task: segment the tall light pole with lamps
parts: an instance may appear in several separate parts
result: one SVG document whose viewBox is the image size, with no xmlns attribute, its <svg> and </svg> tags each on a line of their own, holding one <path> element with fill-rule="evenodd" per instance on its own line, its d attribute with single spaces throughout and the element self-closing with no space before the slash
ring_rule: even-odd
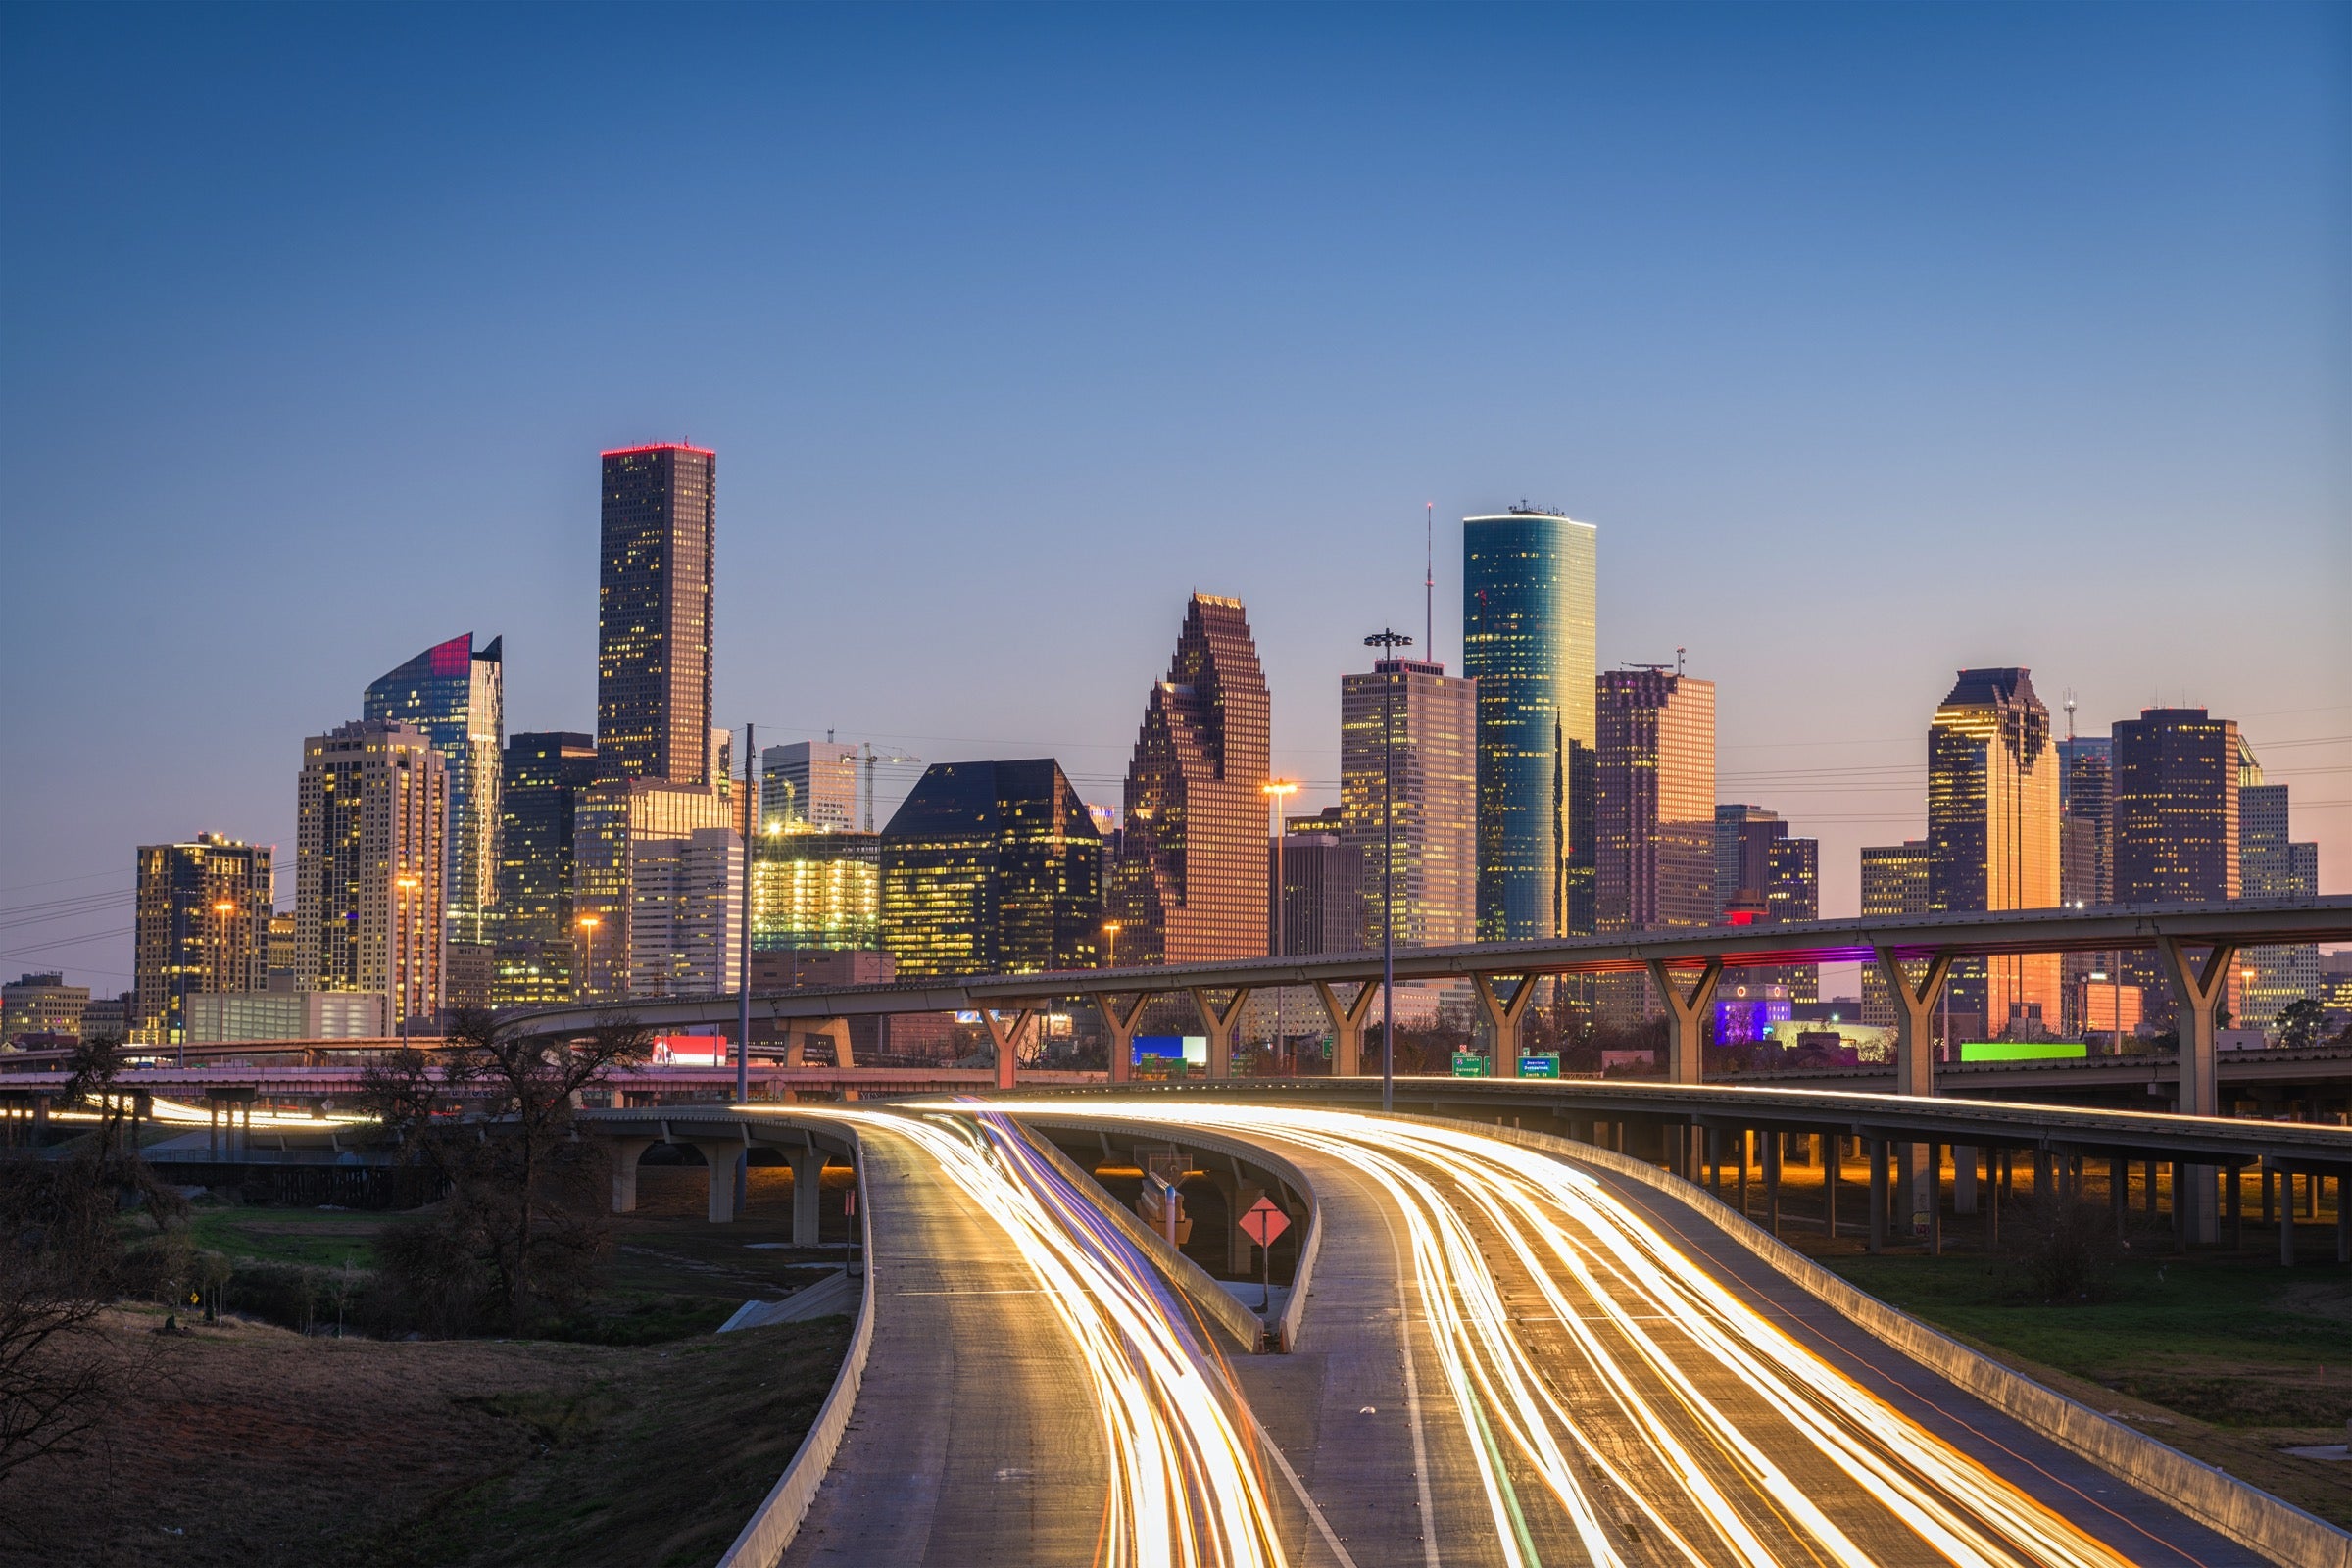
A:
<svg viewBox="0 0 2352 1568">
<path fill-rule="evenodd" d="M 1296 781 L 1272 778 L 1260 788 L 1269 797 L 1274 848 L 1274 887 L 1271 914 L 1274 957 L 1287 956 L 1287 884 L 1284 867 L 1284 831 L 1282 817 L 1284 801 L 1301 787 Z M 1275 987 L 1276 1005 L 1274 1056 L 1279 1069 L 1286 1054 L 1284 1031 L 1284 987 Z"/>
<path fill-rule="evenodd" d="M 403 1050 L 409 1046 L 411 1008 L 409 994 L 414 948 L 410 919 L 412 894 L 420 887 L 420 879 L 413 874 L 404 874 L 395 878 L 399 906 L 400 953 L 396 970 L 397 999 L 401 1013 L 400 1034 Z"/>
<path fill-rule="evenodd" d="M 576 924 L 585 933 L 584 950 L 580 973 L 574 988 L 574 1001 L 584 1000 L 593 984 L 593 961 L 595 934 L 601 918 L 594 914 L 584 914 L 577 917 Z"/>
<path fill-rule="evenodd" d="M 1101 927 L 1106 938 L 1106 959 L 1102 967 L 1116 968 L 1115 946 L 1116 936 L 1122 928 L 1122 922 L 1115 920 L 1104 920 Z"/>
<path fill-rule="evenodd" d="M 1382 1107 L 1385 1114 L 1394 1111 L 1394 835 L 1393 701 L 1398 658 L 1397 650 L 1412 645 L 1410 636 L 1386 629 L 1364 638 L 1365 645 L 1383 650 L 1383 657 L 1375 662 L 1389 663 L 1383 684 L 1383 823 L 1384 827 L 1382 884 L 1383 923 L 1383 1004 Z"/>
</svg>

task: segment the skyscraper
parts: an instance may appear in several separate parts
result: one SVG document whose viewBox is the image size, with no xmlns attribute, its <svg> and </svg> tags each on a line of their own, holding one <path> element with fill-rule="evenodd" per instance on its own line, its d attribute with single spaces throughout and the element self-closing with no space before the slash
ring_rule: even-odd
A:
<svg viewBox="0 0 2352 1568">
<path fill-rule="evenodd" d="M 1764 892 L 1765 917 L 1770 922 L 1812 920 L 1819 918 L 1819 847 L 1817 839 L 1781 836 L 1768 846 Z M 1819 1000 L 1819 964 L 1809 962 L 1773 966 L 1760 979 L 1786 986 L 1791 1002 L 1810 1003 Z"/>
<path fill-rule="evenodd" d="M 755 841 L 753 859 L 753 946 L 760 952 L 878 952 L 882 949 L 880 904 L 880 835 L 844 829 L 828 830 L 793 822 L 771 821 Z"/>
<path fill-rule="evenodd" d="M 713 783 L 710 746 L 715 453 L 683 445 L 659 444 L 603 452 L 603 502 L 599 613 L 598 750 L 600 771 L 605 779 L 650 778 L 683 786 Z"/>
<path fill-rule="evenodd" d="M 1113 906 L 1121 925 L 1121 963 L 1177 963 L 1262 956 L 1266 952 L 1268 892 L 1264 795 L 1270 741 L 1270 701 L 1244 607 L 1235 599 L 1194 594 L 1166 677 L 1152 686 L 1125 782 L 1121 851 L 1114 869 Z"/>
<path fill-rule="evenodd" d="M 1713 683 L 1653 667 L 1605 672 L 1597 678 L 1595 851 L 1597 927 L 1612 932 L 1711 925 L 1717 917 L 1715 845 L 1715 689 Z M 1646 976 L 1599 976 L 1595 1002 L 1606 1020 L 1620 1025 L 1635 1021 L 1648 1009 Z"/>
<path fill-rule="evenodd" d="M 502 784 L 501 903 L 493 1003 L 500 1006 L 559 1004 L 571 1000 L 577 935 L 574 929 L 574 821 L 579 793 L 596 781 L 597 760 L 592 737 L 578 732 L 527 732 L 511 736 L 505 750 Z"/>
<path fill-rule="evenodd" d="M 2318 844 L 2290 839 L 2289 787 L 2283 784 L 2240 783 L 2240 895 L 2251 900 L 2316 896 L 2318 892 Z M 2319 998 L 2321 979 L 2319 949 L 2315 943 L 2247 948 L 2239 957 L 2244 983 L 2236 1009 L 2247 1026 L 2272 1027 L 2281 1010 L 2294 1001 Z"/>
<path fill-rule="evenodd" d="M 1594 930 L 1593 778 L 1597 555 L 1595 526 L 1536 509 L 1513 509 L 1504 514 L 1464 518 L 1464 673 L 1478 688 L 1478 926 L 1482 941 L 1547 937 Z"/>
<path fill-rule="evenodd" d="M 1360 849 L 1364 861 L 1364 944 L 1377 947 L 1382 936 L 1384 825 L 1384 712 L 1389 726 L 1388 761 L 1393 762 L 1394 884 L 1397 946 L 1450 946 L 1476 941 L 1477 683 L 1445 675 L 1442 663 L 1383 659 L 1368 672 L 1342 676 L 1342 841 Z"/>
<path fill-rule="evenodd" d="M 298 991 L 361 991 L 386 997 L 388 1020 L 396 1026 L 401 1017 L 436 1022 L 443 1004 L 449 784 L 446 760 L 424 730 L 395 721 L 361 720 L 307 739 L 299 790 L 296 934 Z"/>
<path fill-rule="evenodd" d="M 1053 759 L 939 763 L 929 766 L 881 835 L 882 937 L 901 977 L 1027 972 L 1095 967 L 1102 950 L 1101 840 L 1092 815 Z M 1263 871 L 1260 867 L 1258 915 L 1262 945 Z M 1262 829 L 1253 848 L 1262 858 Z"/>
<path fill-rule="evenodd" d="M 274 899 L 272 848 L 244 844 L 216 834 L 202 834 L 188 842 L 141 847 L 136 851 L 135 998 L 132 1038 L 142 1043 L 167 1044 L 187 1040 L 186 998 L 197 995 L 264 990 L 268 981 L 267 951 Z"/>
<path fill-rule="evenodd" d="M 705 827 L 677 838 L 636 838 L 631 843 L 631 912 L 629 924 L 629 992 L 632 997 L 708 995 L 739 989 L 741 981 L 741 922 L 744 845 L 732 827 Z"/>
<path fill-rule="evenodd" d="M 1337 832 L 1287 832 L 1282 843 L 1280 905 L 1273 914 L 1283 922 L 1283 939 L 1278 951 L 1287 956 L 1365 951 L 1376 939 L 1366 937 L 1366 856 L 1359 846 L 1345 842 Z"/>
<path fill-rule="evenodd" d="M 2034 692 L 2028 668 L 1964 669 L 1933 718 L 1929 739 L 1930 911 L 1979 911 L 2055 907 L 2059 901 L 2059 766 L 2046 708 Z M 1956 1033 L 1991 1036 L 2062 1027 L 2063 988 L 2058 955 L 2034 954 L 1963 960 L 1952 968 L 1949 1004 Z"/>
<path fill-rule="evenodd" d="M 2152 709 L 2113 726 L 2115 900 L 2124 904 L 2219 901 L 2239 897 L 2240 858 L 2239 787 L 2240 739 L 2235 721 L 2213 718 L 2204 709 Z M 2123 972 L 2143 991 L 2143 1014 L 2158 1030 L 2170 1026 L 2175 1001 L 2154 954 L 2126 954 Z M 2237 984 L 2232 976 L 2227 1005 L 2238 1011 Z"/>
<path fill-rule="evenodd" d="M 733 828 L 734 801 L 707 784 L 678 785 L 652 778 L 604 779 L 577 792 L 573 832 L 573 932 L 578 943 L 577 997 L 607 1001 L 628 995 L 637 944 L 632 928 L 637 906 L 632 888 L 636 847 L 650 842 L 687 839 L 704 828 Z"/>
<path fill-rule="evenodd" d="M 434 645 L 367 687 L 362 718 L 405 722 L 423 730 L 446 760 L 449 785 L 448 940 L 455 943 L 485 944 L 497 939 L 493 924 L 500 894 L 503 759 L 503 638 L 493 638 L 484 650 L 474 651 L 471 633 Z"/>
<path fill-rule="evenodd" d="M 847 744 L 807 741 L 765 748 L 760 754 L 760 822 L 763 830 L 774 824 L 798 822 L 821 829 L 848 831 L 858 828 L 858 748 Z"/>
<path fill-rule="evenodd" d="M 1926 840 L 1913 840 L 1897 846 L 1863 847 L 1860 852 L 1860 912 L 1863 917 L 1915 915 L 1930 912 L 1930 855 Z M 1862 1020 L 1876 1027 L 1891 1027 L 1898 1022 L 1897 1006 L 1873 963 L 1862 965 Z"/>
<path fill-rule="evenodd" d="M 1714 813 L 1713 858 L 1716 917 L 1720 923 L 1747 923 L 1764 917 L 1771 846 L 1787 836 L 1788 826 L 1775 811 L 1748 804 L 1718 804 Z"/>
</svg>

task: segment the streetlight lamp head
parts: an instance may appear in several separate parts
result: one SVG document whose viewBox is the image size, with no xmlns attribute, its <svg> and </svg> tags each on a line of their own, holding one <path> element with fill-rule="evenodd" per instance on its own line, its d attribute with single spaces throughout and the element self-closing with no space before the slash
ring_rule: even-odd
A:
<svg viewBox="0 0 2352 1568">
<path fill-rule="evenodd" d="M 592 915 L 583 915 L 578 917 L 576 924 L 584 928 L 592 930 L 601 923 L 599 917 Z"/>
<path fill-rule="evenodd" d="M 215 912 L 221 913 L 233 912 L 237 906 L 231 901 L 222 900 L 215 903 L 212 906 Z"/>
</svg>

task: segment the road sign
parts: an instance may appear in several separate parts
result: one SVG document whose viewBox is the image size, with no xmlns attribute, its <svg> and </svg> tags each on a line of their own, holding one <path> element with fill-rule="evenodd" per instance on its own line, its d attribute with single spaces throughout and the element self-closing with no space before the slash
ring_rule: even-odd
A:
<svg viewBox="0 0 2352 1568">
<path fill-rule="evenodd" d="M 1484 1055 L 1465 1052 L 1455 1052 L 1452 1056 L 1452 1075 L 1458 1077 L 1484 1077 L 1487 1070 L 1487 1060 Z"/>
<path fill-rule="evenodd" d="M 1557 1079 L 1560 1075 L 1560 1055 L 1555 1053 L 1523 1054 L 1519 1059 L 1519 1073 L 1522 1078 L 1537 1078 Z"/>
<path fill-rule="evenodd" d="M 1260 1248 L 1266 1248 L 1289 1227 L 1290 1222 L 1283 1210 L 1268 1198 L 1261 1198 L 1239 1221 L 1240 1228 Z"/>
</svg>

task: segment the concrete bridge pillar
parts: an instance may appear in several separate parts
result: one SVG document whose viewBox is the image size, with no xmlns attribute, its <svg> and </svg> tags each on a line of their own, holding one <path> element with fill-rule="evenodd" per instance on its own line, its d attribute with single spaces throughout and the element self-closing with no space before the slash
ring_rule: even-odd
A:
<svg viewBox="0 0 2352 1568">
<path fill-rule="evenodd" d="M 1221 1008 L 1212 1001 L 1208 988 L 1187 988 L 1208 1036 L 1206 1074 L 1210 1080 L 1223 1080 L 1232 1077 L 1233 1031 L 1250 994 L 1248 988 L 1234 988 L 1229 1003 Z"/>
<path fill-rule="evenodd" d="M 1379 989 L 1377 982 L 1362 982 L 1353 1000 L 1343 1005 L 1330 983 L 1318 980 L 1313 983 L 1334 1031 L 1332 1076 L 1350 1077 L 1360 1074 L 1365 1020 Z"/>
<path fill-rule="evenodd" d="M 612 1161 L 612 1213 L 633 1212 L 637 1205 L 639 1160 L 645 1150 L 659 1140 L 645 1137 L 612 1139 L 609 1141 Z"/>
<path fill-rule="evenodd" d="M 2213 944 L 2200 970 L 2178 938 L 2163 937 L 2159 949 L 2176 1001 L 2179 1035 L 2179 1113 L 2211 1117 L 2222 1113 L 2218 1094 L 2218 1012 L 2228 993 L 2228 979 L 2236 957 L 2236 946 L 2226 942 Z M 2210 1244 L 2218 1239 L 2214 1166 L 2182 1166 L 2174 1200 L 2185 1241 Z"/>
<path fill-rule="evenodd" d="M 742 1139 L 730 1140 L 695 1140 L 694 1145 L 703 1154 L 709 1168 L 709 1194 L 708 1218 L 710 1223 L 730 1223 L 736 1218 L 737 1169 L 749 1146 Z"/>
<path fill-rule="evenodd" d="M 1953 1210 L 1956 1215 L 1974 1215 L 1977 1210 L 1978 1151 L 1974 1147 L 1954 1145 L 1952 1149 L 1954 1171 Z"/>
<path fill-rule="evenodd" d="M 1113 1085 L 1130 1083 L 1133 1077 L 1133 1042 L 1152 993 L 1140 991 L 1131 997 L 1098 994 L 1094 999 L 1111 1038 L 1109 1042 L 1108 1078 Z"/>
<path fill-rule="evenodd" d="M 790 1154 L 793 1185 L 793 1244 L 797 1247 L 816 1247 L 820 1241 L 820 1231 L 822 1175 L 827 1161 L 826 1152 L 812 1145 Z"/>
<path fill-rule="evenodd" d="M 1896 1093 L 1933 1096 L 1934 1086 L 1931 1022 L 1955 959 L 1951 954 L 1931 954 L 1920 979 L 1915 985 L 1901 960 L 1890 948 L 1880 947 L 1874 951 L 1877 969 L 1898 1004 L 1897 1034 Z"/>
<path fill-rule="evenodd" d="M 1506 1000 L 1497 996 L 1494 982 L 1511 978 L 1506 974 L 1474 973 L 1470 975 L 1474 993 L 1493 1034 L 1496 1058 L 1494 1076 L 1513 1079 L 1519 1075 L 1519 1026 L 1538 990 L 1538 976 L 1520 975 Z"/>
<path fill-rule="evenodd" d="M 995 1046 L 995 1087 L 1007 1090 L 1016 1087 L 1017 1045 L 1036 1017 L 1037 1009 L 1034 1004 L 1022 1004 L 1016 1007 L 1013 1021 L 1007 1026 L 999 1015 L 998 1009 L 984 1004 L 978 1010 Z"/>
<path fill-rule="evenodd" d="M 1665 962 L 1654 958 L 1645 961 L 1653 985 L 1668 1008 L 1673 1027 L 1668 1065 L 1667 1082 L 1693 1086 L 1703 1081 L 1703 1055 L 1704 1022 L 1724 966 L 1721 957 L 1709 957 L 1700 968 L 1694 981 L 1687 989 L 1674 977 Z"/>
</svg>

